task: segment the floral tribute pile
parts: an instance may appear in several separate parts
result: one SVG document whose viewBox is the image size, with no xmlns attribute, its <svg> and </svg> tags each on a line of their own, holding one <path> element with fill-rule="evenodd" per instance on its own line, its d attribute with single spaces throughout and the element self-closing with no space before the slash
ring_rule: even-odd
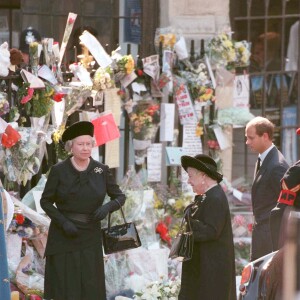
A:
<svg viewBox="0 0 300 300">
<path fill-rule="evenodd" d="M 43 159 L 48 158 L 47 145 L 53 144 L 57 161 L 66 157 L 67 153 L 62 149 L 61 136 L 74 115 L 81 113 L 84 118 L 89 118 L 90 113 L 104 112 L 108 92 L 116 91 L 114 101 L 121 104 L 123 111 L 126 115 L 134 152 L 134 164 L 147 174 L 147 151 L 159 138 L 158 130 L 165 116 L 162 112 L 162 104 L 166 97 L 177 107 L 176 116 L 180 125 L 195 125 L 195 136 L 207 141 L 205 145 L 222 169 L 222 163 L 219 159 L 221 148 L 212 125 L 233 123 L 232 117 L 220 118 L 215 103 L 224 99 L 218 99 L 215 74 L 220 68 L 234 73 L 235 68 L 243 68 L 249 66 L 250 48 L 246 41 L 234 41 L 228 33 L 222 33 L 205 41 L 206 48 L 201 49 L 201 54 L 191 59 L 183 37 L 175 30 L 167 28 L 157 30 L 154 41 L 158 52 L 146 58 L 134 57 L 129 53 L 121 55 L 121 49 L 117 49 L 109 55 L 100 44 L 91 49 L 89 45 L 96 45 L 91 36 L 79 37 L 86 48 L 78 62 L 69 66 L 69 71 L 65 72 L 60 68 L 63 56 L 77 15 L 69 15 L 61 48 L 55 43 L 49 46 L 50 40 L 42 40 L 45 58 L 45 63 L 41 64 L 38 55 L 38 42 L 31 44 L 31 64 L 27 68 L 32 72 L 25 73 L 15 60 L 16 49 L 8 49 L 7 43 L 1 46 L 5 58 L 11 56 L 11 64 L 16 64 L 16 72 L 12 75 L 23 74 L 14 82 L 12 99 L 8 99 L 7 94 L 0 90 L 0 131 L 1 135 L 0 156 L 0 167 L 5 177 L 5 184 L 8 188 L 12 182 L 25 185 L 41 170 Z M 137 187 L 137 180 L 131 180 L 131 186 L 127 181 L 122 185 L 127 196 L 125 212 L 129 220 L 136 220 L 144 247 L 139 253 L 127 254 L 121 258 L 117 255 L 105 258 L 108 272 L 107 281 L 117 285 L 120 275 L 115 274 L 116 269 L 124 271 L 134 266 L 137 271 L 141 265 L 134 265 L 135 255 L 149 255 L 149 260 L 157 255 L 156 272 L 161 271 L 160 261 L 165 257 L 165 277 L 158 279 L 148 269 L 149 277 L 141 289 L 133 291 L 131 296 L 139 299 L 166 299 L 176 299 L 180 288 L 179 270 L 180 266 L 168 261 L 168 250 L 178 229 L 185 208 L 192 200 L 192 196 L 181 191 L 175 180 L 179 175 L 174 171 L 177 166 L 172 166 L 171 175 L 174 181 L 175 192 L 164 186 L 148 186 L 146 174 L 141 173 L 141 184 Z M 43 232 L 39 226 L 27 216 L 16 210 L 8 231 L 10 235 L 19 238 L 24 249 L 30 251 L 29 247 Z M 20 271 L 27 281 L 19 285 L 25 290 L 31 275 L 39 268 L 43 269 L 36 258 L 28 253 Z M 250 229 L 245 231 L 250 220 L 237 216 L 232 218 L 235 232 L 243 237 L 249 237 Z M 42 276 L 36 278 L 38 289 L 41 293 Z M 249 117 L 239 115 L 240 125 Z M 2 70 L 5 76 L 11 76 L 7 68 Z M 173 144 L 177 143 L 175 131 Z M 129 272 L 123 276 L 129 280 Z M 37 262 L 33 269 L 32 261 Z"/>
</svg>

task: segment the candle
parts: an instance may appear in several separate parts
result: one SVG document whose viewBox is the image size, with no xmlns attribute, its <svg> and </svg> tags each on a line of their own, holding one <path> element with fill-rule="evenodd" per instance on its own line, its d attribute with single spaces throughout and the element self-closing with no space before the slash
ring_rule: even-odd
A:
<svg viewBox="0 0 300 300">
<path fill-rule="evenodd" d="M 11 300 L 19 300 L 19 299 L 20 295 L 19 297 L 19 292 L 17 291 L 12 291 L 11 294 Z"/>
</svg>

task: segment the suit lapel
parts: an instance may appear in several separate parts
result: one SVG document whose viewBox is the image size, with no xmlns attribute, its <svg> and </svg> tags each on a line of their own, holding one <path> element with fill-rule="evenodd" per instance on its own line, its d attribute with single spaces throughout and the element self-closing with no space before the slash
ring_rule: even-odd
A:
<svg viewBox="0 0 300 300">
<path fill-rule="evenodd" d="M 252 189 L 252 194 L 253 198 L 255 198 L 255 194 L 257 186 L 259 183 L 261 178 L 267 170 L 267 168 L 269 164 L 272 160 L 272 159 L 276 153 L 277 152 L 277 148 L 275 147 L 273 147 L 269 152 L 263 161 L 260 168 L 255 177 L 253 182 Z"/>
</svg>

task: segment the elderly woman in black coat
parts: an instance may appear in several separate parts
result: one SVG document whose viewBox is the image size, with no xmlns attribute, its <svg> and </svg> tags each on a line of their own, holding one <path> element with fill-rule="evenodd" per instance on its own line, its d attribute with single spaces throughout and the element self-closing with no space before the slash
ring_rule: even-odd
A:
<svg viewBox="0 0 300 300">
<path fill-rule="evenodd" d="M 188 156 L 182 156 L 181 161 L 182 166 L 188 174 L 188 183 L 192 186 L 193 190 L 196 195 L 194 201 L 187 208 L 190 218 L 194 238 L 193 255 L 191 260 L 183 262 L 182 268 L 181 287 L 179 296 L 179 300 L 236 300 L 235 268 L 235 264 L 233 238 L 230 213 L 227 199 L 223 190 L 219 184 L 222 180 L 222 175 L 217 172 L 217 166 L 214 160 L 210 157 L 203 154 L 199 154 L 194 157 Z"/>
<path fill-rule="evenodd" d="M 116 182 L 108 166 L 94 160 L 91 156 L 91 151 L 94 144 L 93 138 L 94 126 L 89 122 L 82 121 L 74 124 L 67 128 L 63 134 L 62 139 L 66 147 L 72 154 L 69 158 L 53 166 L 49 174 L 41 199 L 41 206 L 51 219 L 45 254 L 46 258 L 44 298 L 58 300 L 89 300 L 93 299 L 106 300 L 106 295 L 100 221 L 105 218 L 108 213 L 118 209 L 125 203 L 125 197 Z M 103 205 L 106 194 L 111 198 L 109 202 Z"/>
</svg>

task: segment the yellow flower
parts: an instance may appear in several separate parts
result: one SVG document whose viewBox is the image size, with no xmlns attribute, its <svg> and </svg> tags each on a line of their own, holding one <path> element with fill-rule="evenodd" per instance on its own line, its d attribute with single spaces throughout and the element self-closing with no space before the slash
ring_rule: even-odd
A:
<svg viewBox="0 0 300 300">
<path fill-rule="evenodd" d="M 203 132 L 203 127 L 198 124 L 196 128 L 196 133 L 195 133 L 197 137 L 199 137 L 203 135 L 204 131 Z"/>
<path fill-rule="evenodd" d="M 65 126 L 63 125 L 61 125 L 58 130 L 55 131 L 52 136 L 52 139 L 55 144 L 58 144 L 65 129 Z"/>
<path fill-rule="evenodd" d="M 134 68 L 134 61 L 131 55 L 128 55 L 127 57 L 127 61 L 125 65 L 126 71 L 127 74 L 131 74 Z"/>
</svg>

